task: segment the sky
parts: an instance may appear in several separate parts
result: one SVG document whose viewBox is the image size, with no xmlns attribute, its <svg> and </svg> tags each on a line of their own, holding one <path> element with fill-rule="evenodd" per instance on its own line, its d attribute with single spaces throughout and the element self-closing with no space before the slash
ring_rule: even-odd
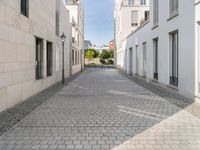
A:
<svg viewBox="0 0 200 150">
<path fill-rule="evenodd" d="M 107 45 L 111 39 L 112 40 L 114 37 L 114 0 L 84 0 L 85 26 L 85 40 L 89 40 L 93 43 L 91 44 L 95 44 L 98 46 L 104 45 L 105 44 Z"/>
</svg>

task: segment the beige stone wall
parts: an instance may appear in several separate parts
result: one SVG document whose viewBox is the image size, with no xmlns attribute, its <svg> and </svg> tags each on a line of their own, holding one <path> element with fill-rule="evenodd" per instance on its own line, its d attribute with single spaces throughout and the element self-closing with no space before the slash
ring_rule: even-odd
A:
<svg viewBox="0 0 200 150">
<path fill-rule="evenodd" d="M 62 55 L 61 42 L 58 36 L 55 35 L 55 6 L 56 0 L 29 0 L 29 16 L 28 18 L 20 14 L 20 0 L 1 0 L 0 3 L 0 112 L 8 108 L 9 108 L 31 96 L 52 85 L 61 80 L 61 67 L 62 63 L 61 61 Z M 65 74 L 68 78 L 70 69 L 69 65 L 70 65 L 69 59 L 70 53 L 69 47 L 71 28 L 68 19 L 69 15 L 62 2 L 60 2 L 60 34 L 64 31 L 67 37 L 65 44 Z M 44 39 L 43 51 L 44 51 L 43 55 L 44 59 L 43 64 L 43 79 L 35 81 L 35 36 Z M 53 76 L 49 77 L 46 76 L 46 41 L 49 41 L 53 43 Z"/>
</svg>

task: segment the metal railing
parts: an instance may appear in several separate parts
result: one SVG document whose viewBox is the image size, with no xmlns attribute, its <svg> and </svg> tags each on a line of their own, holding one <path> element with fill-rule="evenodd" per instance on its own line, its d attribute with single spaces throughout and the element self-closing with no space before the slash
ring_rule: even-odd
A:
<svg viewBox="0 0 200 150">
<path fill-rule="evenodd" d="M 121 6 L 138 6 L 142 5 L 146 6 L 147 4 L 147 3 L 140 0 L 123 0 Z"/>
<path fill-rule="evenodd" d="M 65 0 L 65 4 L 68 5 L 78 5 L 79 1 L 80 0 Z"/>
</svg>

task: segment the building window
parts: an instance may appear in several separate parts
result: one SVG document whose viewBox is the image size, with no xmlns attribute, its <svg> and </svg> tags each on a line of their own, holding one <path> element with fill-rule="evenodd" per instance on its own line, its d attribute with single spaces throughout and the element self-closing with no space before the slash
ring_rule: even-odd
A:
<svg viewBox="0 0 200 150">
<path fill-rule="evenodd" d="M 153 25 L 156 26 L 158 25 L 159 15 L 159 5 L 158 7 L 159 3 L 158 5 L 158 0 L 153 0 Z"/>
<path fill-rule="evenodd" d="M 142 5 L 146 5 L 146 3 L 147 5 L 146 0 L 141 0 L 140 3 Z"/>
<path fill-rule="evenodd" d="M 170 62 L 171 64 L 170 67 L 171 65 L 170 69 L 171 73 L 170 71 L 170 84 L 177 86 L 178 84 L 178 31 L 176 31 L 170 34 L 171 43 L 170 41 Z"/>
<path fill-rule="evenodd" d="M 158 38 L 157 38 L 153 40 L 153 62 L 154 64 L 153 63 L 154 75 L 154 79 L 158 80 Z"/>
<path fill-rule="evenodd" d="M 147 44 L 145 41 L 143 44 L 143 75 L 146 79 L 146 66 L 147 52 Z"/>
<path fill-rule="evenodd" d="M 74 66 L 75 65 L 74 58 L 74 50 L 72 50 L 72 65 Z"/>
<path fill-rule="evenodd" d="M 36 38 L 36 60 L 35 58 L 36 63 L 35 72 L 36 70 L 35 76 L 36 80 L 42 79 L 43 71 L 42 67 L 43 63 L 43 40 L 38 38 Z"/>
<path fill-rule="evenodd" d="M 145 21 L 149 20 L 150 16 L 149 18 L 150 14 L 150 11 L 145 11 L 144 14 Z"/>
<path fill-rule="evenodd" d="M 138 26 L 138 11 L 131 11 L 131 26 Z"/>
<path fill-rule="evenodd" d="M 75 65 L 77 65 L 77 51 L 75 51 Z"/>
<path fill-rule="evenodd" d="M 132 6 L 133 4 L 134 6 L 134 0 L 128 0 L 128 5 Z"/>
<path fill-rule="evenodd" d="M 60 32 L 59 34 L 60 31 L 59 30 L 60 26 L 59 28 L 60 14 L 60 0 L 56 0 L 56 9 L 55 16 L 56 14 L 55 19 L 55 31 L 57 36 L 60 36 Z"/>
<path fill-rule="evenodd" d="M 29 0 L 21 0 L 21 14 L 27 17 L 29 16 Z"/>
<path fill-rule="evenodd" d="M 52 76 L 53 72 L 53 44 L 51 42 L 47 42 L 47 76 Z"/>
<path fill-rule="evenodd" d="M 172 0 L 168 1 L 171 3 L 169 3 L 170 7 L 170 17 L 172 17 L 178 14 L 178 2 L 179 4 L 178 0 Z"/>
<path fill-rule="evenodd" d="M 78 52 L 78 64 L 80 64 L 80 52 Z"/>
</svg>

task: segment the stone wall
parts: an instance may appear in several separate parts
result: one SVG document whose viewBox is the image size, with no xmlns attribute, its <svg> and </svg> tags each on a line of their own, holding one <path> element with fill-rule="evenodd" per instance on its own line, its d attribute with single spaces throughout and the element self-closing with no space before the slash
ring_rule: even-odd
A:
<svg viewBox="0 0 200 150">
<path fill-rule="evenodd" d="M 0 3 L 0 112 L 4 110 L 13 106 L 18 103 L 52 85 L 61 80 L 61 57 L 62 59 L 61 42 L 59 36 L 56 36 L 55 31 L 55 12 L 56 0 L 29 0 L 29 15 L 30 16 L 26 17 L 20 13 L 20 0 L 2 0 Z M 60 35 L 63 31 L 67 35 L 67 39 L 65 43 L 65 55 L 66 59 L 65 63 L 66 77 L 68 77 L 70 68 L 69 65 L 69 43 L 71 35 L 70 26 L 68 21 L 69 16 L 67 11 L 64 6 L 64 5 L 60 0 Z M 36 37 L 43 39 L 43 76 L 41 80 L 35 80 L 35 57 L 36 53 L 35 38 Z M 53 42 L 53 74 L 51 77 L 47 77 L 46 68 L 46 41 Z"/>
</svg>

